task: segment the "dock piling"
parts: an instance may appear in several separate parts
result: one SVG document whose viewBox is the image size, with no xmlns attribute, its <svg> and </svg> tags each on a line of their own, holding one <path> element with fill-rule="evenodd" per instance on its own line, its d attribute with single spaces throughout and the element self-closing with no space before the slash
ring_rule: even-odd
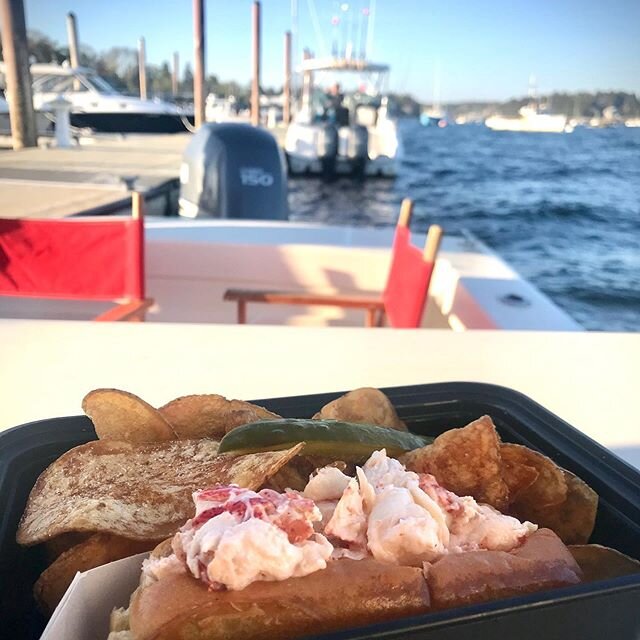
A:
<svg viewBox="0 0 640 640">
<path fill-rule="evenodd" d="M 291 53 L 292 35 L 290 31 L 286 31 L 284 38 L 284 71 L 283 98 L 283 121 L 285 125 L 289 124 L 291 117 Z"/>
<path fill-rule="evenodd" d="M 72 12 L 67 13 L 67 31 L 69 54 L 69 62 L 72 68 L 76 68 L 80 66 L 79 53 L 79 45 L 77 23 L 76 15 Z M 74 91 L 81 91 L 81 82 L 76 78 L 74 78 L 73 85 Z"/>
<path fill-rule="evenodd" d="M 76 15 L 72 12 L 67 13 L 67 30 L 69 53 L 69 62 L 72 68 L 80 67 L 79 54 L 78 33 Z"/>
<path fill-rule="evenodd" d="M 253 55 L 251 97 L 251 124 L 257 127 L 260 123 L 260 65 L 261 13 L 261 6 L 259 0 L 255 0 L 253 4 L 252 15 L 252 33 Z"/>
<path fill-rule="evenodd" d="M 172 81 L 172 93 L 174 97 L 178 95 L 179 89 L 179 53 L 174 51 L 173 58 Z"/>
<path fill-rule="evenodd" d="M 147 86 L 146 63 L 146 49 L 144 37 L 140 37 L 138 43 L 138 54 L 139 76 L 139 80 L 140 98 L 143 100 L 147 100 Z"/>
<path fill-rule="evenodd" d="M 33 102 L 31 76 L 29 66 L 29 57 L 23 0 L 0 0 L 0 16 L 3 56 L 6 67 L 6 97 L 9 107 L 12 136 L 12 144 L 14 149 L 37 146 L 37 132 Z"/>
<path fill-rule="evenodd" d="M 205 122 L 205 100 L 204 89 L 205 67 L 205 55 L 204 0 L 193 0 L 194 28 L 194 77 L 193 75 L 194 87 L 193 91 L 194 100 L 195 127 L 198 128 Z"/>
</svg>

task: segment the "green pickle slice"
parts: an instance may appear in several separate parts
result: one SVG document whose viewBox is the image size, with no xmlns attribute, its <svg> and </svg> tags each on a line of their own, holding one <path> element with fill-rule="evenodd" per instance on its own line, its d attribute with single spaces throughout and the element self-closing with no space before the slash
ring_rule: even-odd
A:
<svg viewBox="0 0 640 640">
<path fill-rule="evenodd" d="M 220 443 L 219 452 L 241 454 L 287 449 L 300 442 L 305 442 L 304 455 L 314 455 L 331 457 L 349 462 L 357 462 L 368 457 L 372 452 L 384 448 L 389 456 L 396 456 L 408 451 L 425 446 L 433 442 L 433 438 L 376 426 L 331 420 L 283 419 L 253 422 L 234 429 L 225 435 Z"/>
</svg>

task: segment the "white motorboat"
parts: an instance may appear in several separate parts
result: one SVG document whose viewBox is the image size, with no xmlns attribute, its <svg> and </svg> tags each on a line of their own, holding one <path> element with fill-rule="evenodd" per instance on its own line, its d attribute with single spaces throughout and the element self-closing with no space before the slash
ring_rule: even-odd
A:
<svg viewBox="0 0 640 640">
<path fill-rule="evenodd" d="M 147 316 L 147 322 L 172 322 L 233 324 L 236 320 L 236 304 L 223 301 L 224 290 L 234 288 L 302 291 L 309 290 L 324 293 L 370 294 L 383 291 L 388 272 L 394 229 L 341 226 L 284 221 L 148 218 L 145 223 L 147 292 L 157 303 Z M 582 328 L 542 293 L 519 275 L 480 241 L 468 234 L 464 236 L 444 236 L 431 284 L 423 327 L 464 331 L 474 329 L 578 331 Z M 363 326 L 363 310 L 315 306 L 255 305 L 249 307 L 248 319 L 251 324 L 302 326 Z M 0 317 L 30 318 L 86 319 L 103 311 L 110 303 L 51 301 L 5 298 L 0 309 Z M 424 245 L 424 234 L 416 234 L 414 241 L 419 247 Z"/>
<path fill-rule="evenodd" d="M 225 122 L 241 122 L 250 123 L 250 113 L 248 109 L 242 107 L 234 96 L 222 97 L 211 93 L 207 95 L 205 102 L 205 120 L 208 122 L 218 123 Z"/>
<path fill-rule="evenodd" d="M 35 110 L 43 112 L 50 111 L 49 104 L 61 97 L 71 103 L 70 121 L 73 127 L 90 129 L 97 132 L 122 133 L 175 133 L 185 131 L 188 124 L 193 123 L 193 112 L 158 99 L 146 100 L 136 97 L 123 95 L 92 69 L 51 64 L 34 64 L 30 67 L 33 81 L 33 98 Z M 0 62 L 0 74 L 4 74 L 4 66 Z"/>
<path fill-rule="evenodd" d="M 513 118 L 496 115 L 490 117 L 485 120 L 485 125 L 489 128 L 498 131 L 546 132 L 551 133 L 567 133 L 573 131 L 573 127 L 568 121 L 567 116 L 560 114 L 551 114 L 542 112 L 533 105 L 523 106 L 519 111 L 520 118 Z"/>
<path fill-rule="evenodd" d="M 385 176 L 391 177 L 396 175 L 396 165 L 401 154 L 401 144 L 396 122 L 389 112 L 388 100 L 383 91 L 389 69 L 387 65 L 373 63 L 358 59 L 341 58 L 305 59 L 300 68 L 304 78 L 302 105 L 287 130 L 285 138 L 285 149 L 290 175 L 304 174 Z M 330 77 L 335 80 L 336 74 L 354 74 L 360 81 L 357 89 L 343 94 L 340 86 L 334 82 L 334 94 L 328 95 L 313 90 L 316 75 L 326 80 Z"/>
<path fill-rule="evenodd" d="M 425 126 L 443 128 L 448 125 L 448 121 L 447 114 L 442 109 L 434 108 L 428 109 L 424 109 L 420 114 L 419 120 L 422 125 Z"/>
</svg>

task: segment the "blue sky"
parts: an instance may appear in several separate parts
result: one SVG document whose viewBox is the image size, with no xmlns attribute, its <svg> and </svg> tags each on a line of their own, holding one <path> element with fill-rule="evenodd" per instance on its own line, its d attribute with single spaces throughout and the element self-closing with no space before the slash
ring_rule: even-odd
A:
<svg viewBox="0 0 640 640">
<path fill-rule="evenodd" d="M 372 58 L 391 65 L 390 87 L 396 91 L 409 91 L 425 102 L 432 98 L 438 74 L 442 101 L 502 99 L 526 94 L 529 75 L 536 75 L 538 92 L 618 89 L 640 93 L 640 0 L 376 0 Z M 145 35 L 149 63 L 161 63 L 178 50 L 182 64 L 192 60 L 192 0 L 25 0 L 27 28 L 40 30 L 61 43 L 66 42 L 65 12 L 74 11 L 78 17 L 80 41 L 99 51 L 115 46 L 135 47 L 140 36 Z M 250 76 L 251 0 L 206 0 L 207 70 L 224 80 L 248 81 Z M 297 0 L 299 16 L 299 47 L 308 46 L 319 56 L 323 39 L 329 53 L 333 36 L 332 16 L 342 16 L 338 34 L 352 21 L 352 32 L 357 35 L 361 12 L 374 0 L 355 0 L 340 3 L 334 0 Z M 263 85 L 279 86 L 282 81 L 283 33 L 291 27 L 291 0 L 262 0 L 263 47 Z M 312 13 L 314 6 L 321 36 L 314 27 Z M 350 4 L 348 11 L 341 11 L 340 4 Z"/>
</svg>

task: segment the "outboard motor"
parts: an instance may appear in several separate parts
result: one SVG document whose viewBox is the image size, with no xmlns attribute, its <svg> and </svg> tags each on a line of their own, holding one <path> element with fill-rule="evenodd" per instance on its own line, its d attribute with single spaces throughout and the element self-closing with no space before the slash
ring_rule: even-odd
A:
<svg viewBox="0 0 640 640">
<path fill-rule="evenodd" d="M 324 176 L 332 176 L 335 172 L 336 158 L 338 151 L 338 132 L 335 126 L 331 124 L 323 124 L 318 126 L 316 142 L 316 152 L 322 166 Z"/>
<path fill-rule="evenodd" d="M 365 126 L 357 125 L 348 127 L 341 127 L 339 131 L 339 154 L 341 158 L 346 158 L 349 162 L 352 168 L 352 173 L 363 176 L 368 158 L 368 131 Z"/>
<path fill-rule="evenodd" d="M 283 220 L 288 218 L 286 170 L 281 152 L 275 139 L 268 131 L 246 124 L 236 123 L 209 123 L 201 126 L 195 134 L 184 152 L 180 173 L 180 188 L 179 211 L 181 216 L 192 218 L 200 217 Z"/>
</svg>

